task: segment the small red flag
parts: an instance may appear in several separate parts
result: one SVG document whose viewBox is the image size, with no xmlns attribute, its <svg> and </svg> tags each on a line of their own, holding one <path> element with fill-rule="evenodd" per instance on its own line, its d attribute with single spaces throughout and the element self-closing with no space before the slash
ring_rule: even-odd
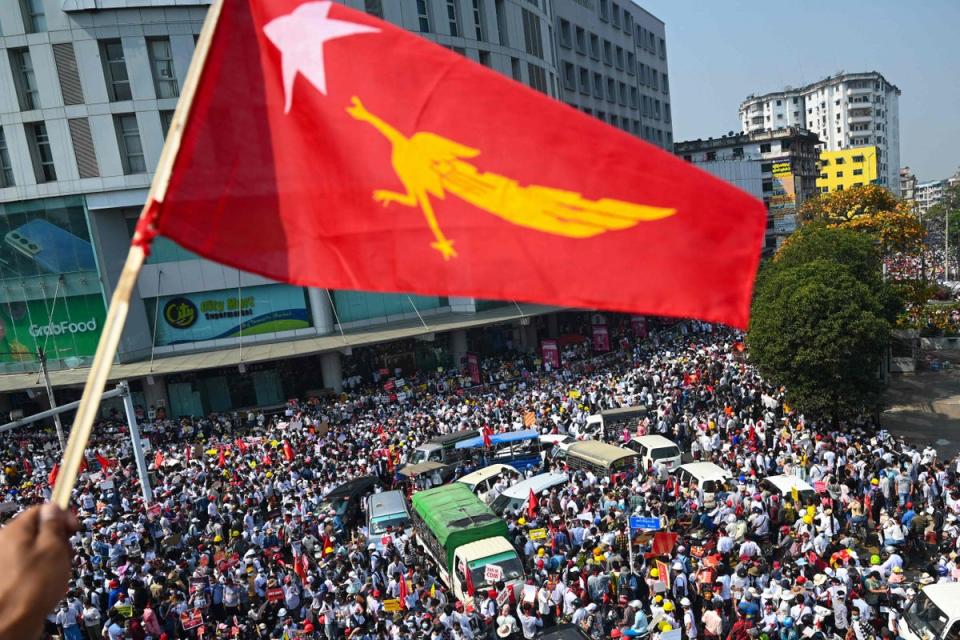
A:
<svg viewBox="0 0 960 640">
<path fill-rule="evenodd" d="M 284 440 L 283 445 L 283 451 L 285 457 L 288 462 L 292 462 L 294 458 L 294 452 L 290 443 L 286 440 Z"/>
<path fill-rule="evenodd" d="M 218 466 L 223 469 L 226 465 L 225 454 L 223 447 L 220 447 L 218 457 Z"/>
<path fill-rule="evenodd" d="M 529 492 L 527 514 L 529 519 L 532 520 L 536 518 L 538 507 L 538 502 L 534 492 L 531 488 Z"/>
<path fill-rule="evenodd" d="M 60 467 L 59 463 L 55 463 L 48 476 L 48 483 L 52 488 L 55 484 L 59 473 L 59 467 Z"/>
<path fill-rule="evenodd" d="M 150 203 L 133 242 L 144 247 L 157 232 L 210 259 L 278 280 L 306 286 L 514 300 L 704 319 L 745 328 L 768 215 L 761 201 L 669 153 L 403 29 L 328 0 L 233 0 L 224 2 L 163 200 Z"/>
<path fill-rule="evenodd" d="M 160 468 L 164 461 L 164 457 L 161 451 L 157 451 L 155 455 L 154 464 L 155 468 L 158 469 Z"/>
<path fill-rule="evenodd" d="M 266 466 L 271 466 L 272 464 L 272 460 L 269 454 L 265 453 L 262 458 L 262 464 Z"/>
<path fill-rule="evenodd" d="M 185 448 L 185 461 L 188 462 L 191 460 L 192 452 L 192 447 L 188 445 Z"/>
<path fill-rule="evenodd" d="M 241 453 L 245 455 L 247 453 L 248 447 L 246 443 L 244 442 L 242 438 L 238 438 L 235 442 L 236 446 L 237 446 Z"/>
<path fill-rule="evenodd" d="M 307 579 L 307 573 L 309 569 L 309 562 L 305 554 L 294 557 L 294 571 L 301 579 L 305 584 Z"/>
<path fill-rule="evenodd" d="M 399 584 L 399 594 L 398 598 L 401 609 L 406 609 L 406 598 L 408 597 L 409 593 L 405 575 L 402 575 Z"/>
<path fill-rule="evenodd" d="M 101 469 L 105 471 L 110 469 L 111 465 L 112 465 L 111 461 L 106 458 L 98 452 L 96 452 L 95 457 Z"/>
<path fill-rule="evenodd" d="M 492 446 L 492 430 L 488 425 L 484 425 L 481 430 L 484 447 L 489 448 Z"/>
<path fill-rule="evenodd" d="M 33 472 L 33 468 L 31 464 L 27 458 L 23 458 L 23 468 L 25 476 L 30 476 Z"/>
</svg>

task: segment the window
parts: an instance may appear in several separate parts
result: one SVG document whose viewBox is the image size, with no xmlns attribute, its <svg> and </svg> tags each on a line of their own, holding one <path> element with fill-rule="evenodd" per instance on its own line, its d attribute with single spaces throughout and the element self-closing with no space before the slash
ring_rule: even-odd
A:
<svg viewBox="0 0 960 640">
<path fill-rule="evenodd" d="M 382 0 L 364 0 L 364 8 L 367 13 L 383 20 L 384 16 Z"/>
<path fill-rule="evenodd" d="M 845 159 L 843 157 L 839 157 L 835 159 L 835 164 L 840 165 L 844 164 L 845 163 Z"/>
<path fill-rule="evenodd" d="M 486 20 L 486 16 L 483 11 L 483 0 L 473 0 L 473 25 L 474 33 L 477 37 L 477 40 L 486 40 L 487 27 Z M 482 60 L 480 64 L 484 64 Z"/>
<path fill-rule="evenodd" d="M 571 24 L 566 20 L 560 19 L 560 45 L 565 48 L 571 48 L 572 46 Z"/>
<path fill-rule="evenodd" d="M 543 52 L 541 28 L 539 18 L 533 13 L 526 9 L 522 9 L 522 19 L 525 43 L 525 49 L 527 54 L 543 59 Z"/>
<path fill-rule="evenodd" d="M 618 46 L 616 48 L 615 65 L 617 69 L 622 70 L 624 69 L 624 51 L 622 47 Z"/>
<path fill-rule="evenodd" d="M 631 34 L 633 29 L 633 19 L 631 14 L 625 9 L 623 13 L 624 21 L 624 25 L 623 29 L 627 34 Z"/>
<path fill-rule="evenodd" d="M 545 69 L 532 63 L 528 63 L 528 72 L 530 79 L 530 86 L 535 89 L 543 93 L 548 94 L 548 86 Z"/>
<path fill-rule="evenodd" d="M 517 58 L 511 57 L 511 77 L 518 82 L 522 81 L 521 66 L 520 60 Z"/>
<path fill-rule="evenodd" d="M 609 41 L 605 40 L 603 42 L 603 59 L 604 63 L 608 66 L 612 66 L 612 45 Z"/>
<path fill-rule="evenodd" d="M 590 79 L 589 70 L 580 66 L 579 71 L 579 76 L 580 92 L 585 95 L 590 95 Z"/>
<path fill-rule="evenodd" d="M 132 97 L 122 44 L 120 39 L 113 39 L 109 40 L 100 40 L 101 55 L 107 87 L 109 97 L 111 101 L 118 101 L 131 100 Z"/>
<path fill-rule="evenodd" d="M 24 123 L 25 130 L 36 180 L 39 184 L 57 180 L 51 145 L 44 122 L 35 123 Z"/>
<path fill-rule="evenodd" d="M 762 183 L 762 191 L 765 192 L 772 192 L 773 188 L 773 185 L 771 180 L 764 180 Z"/>
<path fill-rule="evenodd" d="M 576 90 L 576 71 L 573 64 L 565 61 L 563 64 L 563 73 L 564 87 L 570 91 Z"/>
<path fill-rule="evenodd" d="M 602 99 L 603 97 L 603 75 L 594 71 L 593 76 L 593 94 L 595 98 Z"/>
<path fill-rule="evenodd" d="M 0 188 L 10 187 L 15 185 L 11 162 L 3 129 L 0 127 Z"/>
<path fill-rule="evenodd" d="M 458 0 L 446 0 L 448 24 L 449 26 L 449 34 L 454 37 L 461 36 Z"/>
<path fill-rule="evenodd" d="M 611 113 L 610 118 L 610 124 L 613 126 L 619 126 L 619 119 L 617 115 Z"/>
<path fill-rule="evenodd" d="M 576 37 L 575 44 L 577 52 L 581 54 L 587 55 L 586 32 L 582 27 L 576 27 Z"/>
<path fill-rule="evenodd" d="M 600 18 L 604 21 L 609 21 L 609 11 L 608 0 L 599 0 Z"/>
<path fill-rule="evenodd" d="M 39 95 L 30 53 L 28 48 L 9 49 L 9 60 L 14 79 L 19 104 L 21 111 L 27 111 L 39 108 Z"/>
<path fill-rule="evenodd" d="M 836 191 L 842 191 L 844 190 L 844 186 L 842 184 L 838 184 L 836 188 Z"/>
<path fill-rule="evenodd" d="M 864 161 L 864 156 L 862 155 L 857 155 L 852 157 L 852 161 L 856 163 L 863 163 Z"/>
<path fill-rule="evenodd" d="M 760 153 L 767 153 L 771 152 L 771 144 L 769 143 L 765 143 L 760 145 Z"/>
<path fill-rule="evenodd" d="M 492 68 L 491 52 L 486 50 L 481 49 L 478 53 L 479 57 L 479 62 L 480 64 L 489 68 Z"/>
<path fill-rule="evenodd" d="M 428 5 L 428 0 L 416 0 L 419 31 L 424 32 L 430 32 L 430 19 Z"/>
<path fill-rule="evenodd" d="M 161 128 L 165 138 L 171 126 L 174 113 L 174 110 L 163 110 L 159 112 Z"/>
<path fill-rule="evenodd" d="M 619 90 L 619 102 L 621 106 L 627 106 L 627 85 L 623 82 L 619 82 L 618 88 Z"/>
<path fill-rule="evenodd" d="M 619 5 L 615 1 L 612 5 L 613 22 L 614 26 L 619 28 L 621 25 L 621 10 Z"/>
<path fill-rule="evenodd" d="M 21 11 L 24 24 L 24 28 L 27 33 L 34 33 L 47 30 L 47 26 L 43 4 L 43 0 L 21 0 Z"/>
<path fill-rule="evenodd" d="M 607 101 L 611 103 L 615 103 L 616 99 L 616 88 L 615 79 L 608 77 L 606 80 L 606 97 Z"/>
<path fill-rule="evenodd" d="M 858 176 L 863 175 L 863 169 L 854 169 L 853 171 L 853 175 Z"/>
<path fill-rule="evenodd" d="M 179 88 L 175 73 L 169 37 L 147 38 L 148 52 L 157 99 L 176 98 L 179 94 Z"/>
<path fill-rule="evenodd" d="M 820 176 L 821 179 L 828 179 L 828 177 L 829 177 L 827 173 L 821 173 Z"/>
<path fill-rule="evenodd" d="M 716 159 L 716 152 L 714 151 L 710 151 L 706 153 L 706 160 L 709 161 L 715 161 Z"/>
<path fill-rule="evenodd" d="M 732 156 L 735 158 L 743 158 L 744 154 L 744 151 L 743 147 L 734 147 L 732 150 Z"/>
<path fill-rule="evenodd" d="M 836 173 L 836 177 L 838 178 L 842 178 L 844 176 L 844 172 L 842 171 L 837 171 Z"/>
<path fill-rule="evenodd" d="M 626 59 L 627 61 L 627 70 L 628 74 L 632 75 L 636 75 L 636 62 L 635 53 L 628 51 Z"/>
<path fill-rule="evenodd" d="M 590 56 L 595 60 L 600 60 L 601 56 L 600 44 L 600 40 L 598 35 L 590 33 Z"/>
<path fill-rule="evenodd" d="M 635 87 L 630 87 L 630 108 L 637 109 L 639 105 L 639 90 Z"/>
<path fill-rule="evenodd" d="M 659 85 L 658 78 L 659 74 L 655 69 L 650 69 L 651 73 L 651 86 L 655 91 L 659 89 Z"/>
<path fill-rule="evenodd" d="M 671 111 L 669 103 L 663 103 L 664 109 L 664 119 L 665 123 L 670 124 L 671 122 Z"/>
<path fill-rule="evenodd" d="M 140 138 L 136 114 L 121 114 L 114 117 L 116 131 L 124 173 L 128 174 L 145 173 L 146 169 L 142 145 Z"/>
</svg>

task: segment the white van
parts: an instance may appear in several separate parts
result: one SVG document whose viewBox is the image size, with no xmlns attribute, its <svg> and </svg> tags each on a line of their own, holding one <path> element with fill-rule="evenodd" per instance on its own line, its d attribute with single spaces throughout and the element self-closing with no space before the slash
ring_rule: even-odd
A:
<svg viewBox="0 0 960 640">
<path fill-rule="evenodd" d="M 471 491 L 487 504 L 490 502 L 487 498 L 491 490 L 501 477 L 506 478 L 511 484 L 523 478 L 522 473 L 510 465 L 502 464 L 492 464 L 464 476 L 456 481 L 470 486 Z"/>
<path fill-rule="evenodd" d="M 600 440 L 618 440 L 621 432 L 625 429 L 631 432 L 636 432 L 639 424 L 646 417 L 648 412 L 646 406 L 634 406 L 607 410 L 602 411 L 587 418 L 581 433 L 577 433 L 577 437 L 585 437 Z"/>
<path fill-rule="evenodd" d="M 367 498 L 366 510 L 367 514 L 367 543 L 376 545 L 377 550 L 382 551 L 389 540 L 398 536 L 400 532 L 411 532 L 412 528 L 410 515 L 406 500 L 402 491 L 389 491 L 373 494 Z"/>
<path fill-rule="evenodd" d="M 726 483 L 730 481 L 732 476 L 727 470 L 711 462 L 696 462 L 680 465 L 676 472 L 676 476 L 684 487 L 688 486 L 691 481 L 695 481 L 702 494 L 704 506 L 709 509 L 715 507 L 716 494 L 726 488 Z"/>
<path fill-rule="evenodd" d="M 658 462 L 669 470 L 675 469 L 681 465 L 681 452 L 678 446 L 670 440 L 660 435 L 648 435 L 630 439 L 625 445 L 640 455 L 640 465 L 643 470 L 651 467 L 654 462 Z"/>
<path fill-rule="evenodd" d="M 907 640 L 946 640 L 960 637 L 960 582 L 927 585 L 914 597 L 898 621 L 898 634 Z"/>
<path fill-rule="evenodd" d="M 502 516 L 506 513 L 524 509 L 528 502 L 531 489 L 537 497 L 542 492 L 567 483 L 569 479 L 568 473 L 543 473 L 517 483 L 507 489 L 492 501 L 490 507 L 497 515 Z"/>
<path fill-rule="evenodd" d="M 812 504 L 816 498 L 816 493 L 813 487 L 798 477 L 793 475 L 778 475 L 765 477 L 760 483 L 761 488 L 779 496 L 782 499 L 789 498 L 791 499 L 795 489 L 801 504 Z"/>
</svg>

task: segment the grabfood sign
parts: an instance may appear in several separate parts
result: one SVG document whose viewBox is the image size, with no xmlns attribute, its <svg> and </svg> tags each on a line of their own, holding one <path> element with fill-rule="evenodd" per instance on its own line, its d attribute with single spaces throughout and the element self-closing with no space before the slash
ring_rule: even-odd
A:
<svg viewBox="0 0 960 640">
<path fill-rule="evenodd" d="M 46 337 L 89 332 L 97 331 L 98 325 L 96 318 L 90 318 L 86 321 L 82 322 L 74 322 L 65 320 L 59 323 L 53 323 L 45 325 L 31 325 L 30 330 L 30 335 L 35 338 L 42 336 Z"/>
<path fill-rule="evenodd" d="M 100 295 L 83 295 L 47 300 L 32 300 L 25 302 L 0 303 L 0 362 L 22 362 L 35 360 L 38 346 L 43 348 L 50 359 L 87 358 L 94 356 L 105 317 L 105 305 Z"/>
</svg>

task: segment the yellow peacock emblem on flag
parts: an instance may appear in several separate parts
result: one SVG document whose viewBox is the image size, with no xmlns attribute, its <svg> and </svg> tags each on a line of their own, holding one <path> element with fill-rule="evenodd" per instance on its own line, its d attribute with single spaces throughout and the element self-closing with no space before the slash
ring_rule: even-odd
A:
<svg viewBox="0 0 960 640">
<path fill-rule="evenodd" d="M 385 206 L 394 203 L 420 208 L 435 238 L 430 246 L 440 252 L 445 260 L 458 256 L 451 239 L 445 236 L 436 217 L 430 196 L 443 200 L 448 192 L 475 206 L 508 222 L 547 233 L 573 238 L 588 238 L 610 231 L 628 229 L 643 221 L 654 221 L 674 215 L 675 209 L 641 205 L 609 198 L 590 200 L 575 192 L 537 185 L 521 186 L 516 180 L 493 173 L 479 171 L 475 166 L 461 159 L 479 156 L 480 151 L 429 132 L 417 132 L 408 137 L 366 109 L 356 96 L 347 112 L 357 120 L 370 124 L 392 144 L 391 160 L 393 168 L 405 189 L 405 193 L 386 190 L 375 190 L 372 197 Z"/>
</svg>

